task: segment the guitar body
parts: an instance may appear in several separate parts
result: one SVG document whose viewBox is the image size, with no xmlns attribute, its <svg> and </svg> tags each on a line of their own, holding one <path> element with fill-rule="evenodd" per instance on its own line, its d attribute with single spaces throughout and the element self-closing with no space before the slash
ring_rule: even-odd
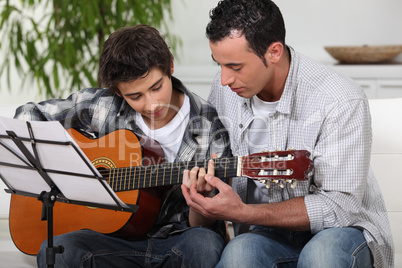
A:
<svg viewBox="0 0 402 268">
<path fill-rule="evenodd" d="M 158 216 L 162 198 L 165 188 L 158 187 L 141 190 L 131 190 L 119 189 L 119 185 L 113 185 L 113 181 L 107 181 L 116 192 L 117 196 L 125 203 L 139 206 L 135 213 L 131 213 L 64 203 L 56 202 L 53 209 L 53 234 L 58 235 L 82 229 L 89 229 L 103 233 L 133 239 L 144 236 L 152 227 Z M 91 139 L 72 129 L 67 130 L 95 167 L 100 170 L 115 168 L 161 163 L 163 156 L 163 150 L 152 141 L 139 138 L 132 132 L 128 130 L 118 130 L 98 139 Z M 12 194 L 11 198 L 9 219 L 10 231 L 13 241 L 19 250 L 30 255 L 37 255 L 42 242 L 47 239 L 47 221 L 41 221 L 43 203 L 35 198 Z"/>
</svg>

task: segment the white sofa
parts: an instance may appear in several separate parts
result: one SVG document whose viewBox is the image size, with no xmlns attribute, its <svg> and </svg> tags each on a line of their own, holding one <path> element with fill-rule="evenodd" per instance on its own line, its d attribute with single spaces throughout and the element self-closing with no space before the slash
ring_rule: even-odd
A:
<svg viewBox="0 0 402 268">
<path fill-rule="evenodd" d="M 402 167 L 402 98 L 394 99 L 370 99 L 369 102 L 372 119 L 373 141 L 371 160 L 371 166 L 375 174 L 385 200 L 392 231 L 395 248 L 395 267 L 402 267 L 402 175 L 402 170 L 398 168 Z"/>
<path fill-rule="evenodd" d="M 402 267 L 402 228 L 402 190 L 402 172 L 399 168 L 402 164 L 402 98 L 398 99 L 371 99 L 369 100 L 372 119 L 373 139 L 371 166 L 376 176 L 385 200 L 391 225 L 395 247 L 395 267 Z M 3 192 L 0 196 L 5 201 L 0 204 L 4 217 L 8 217 L 8 211 L 9 195 Z M 14 109 L 6 109 L 9 107 L 0 107 L 0 115 L 7 116 L 12 116 Z"/>
</svg>

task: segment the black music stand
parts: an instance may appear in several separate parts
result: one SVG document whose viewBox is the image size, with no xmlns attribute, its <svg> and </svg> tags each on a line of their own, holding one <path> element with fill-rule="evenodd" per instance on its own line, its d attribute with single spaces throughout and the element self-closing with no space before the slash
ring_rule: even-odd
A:
<svg viewBox="0 0 402 268">
<path fill-rule="evenodd" d="M 116 196 L 103 177 L 98 172 L 78 146 L 58 122 L 44 122 L 24 121 L 0 117 L 0 177 L 7 187 L 6 193 L 35 197 L 43 203 L 42 220 L 47 220 L 47 227 L 48 243 L 46 251 L 46 263 L 48 267 L 54 267 L 55 261 L 55 255 L 63 253 L 63 245 L 53 247 L 53 207 L 55 202 L 60 202 L 130 212 L 135 212 L 138 207 L 125 204 Z M 72 167 L 81 172 L 71 172 Z M 65 162 L 59 160 L 64 157 L 68 157 Z M 67 162 L 73 161 L 71 167 Z M 92 197 L 96 191 L 96 197 Z M 71 180 L 65 178 L 75 178 Z M 72 188 L 70 184 L 75 184 Z M 76 194 L 78 188 L 80 192 Z"/>
</svg>

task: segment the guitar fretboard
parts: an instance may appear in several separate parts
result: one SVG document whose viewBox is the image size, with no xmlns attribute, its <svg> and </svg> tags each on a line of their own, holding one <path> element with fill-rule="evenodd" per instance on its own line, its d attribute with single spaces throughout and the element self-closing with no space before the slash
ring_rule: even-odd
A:
<svg viewBox="0 0 402 268">
<path fill-rule="evenodd" d="M 140 189 L 178 184 L 181 184 L 184 170 L 189 170 L 196 166 L 206 168 L 209 160 L 204 160 L 202 161 L 193 161 L 166 163 L 157 165 L 137 166 L 102 170 L 101 173 L 104 177 L 108 178 L 110 185 L 115 192 Z M 226 178 L 235 177 L 237 173 L 237 169 L 238 157 L 232 157 L 230 158 L 223 158 L 215 159 L 215 176 L 222 178 Z"/>
</svg>

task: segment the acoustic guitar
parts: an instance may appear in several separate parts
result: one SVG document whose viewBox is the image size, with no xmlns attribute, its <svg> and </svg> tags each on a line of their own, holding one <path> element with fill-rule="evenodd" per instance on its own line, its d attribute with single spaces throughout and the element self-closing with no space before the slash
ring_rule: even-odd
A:
<svg viewBox="0 0 402 268">
<path fill-rule="evenodd" d="M 93 139 L 73 129 L 67 129 L 69 133 L 89 159 L 124 203 L 138 206 L 136 213 L 131 213 L 58 202 L 54 203 L 53 216 L 53 234 L 58 235 L 82 229 L 89 229 L 103 233 L 133 239 L 145 236 L 153 226 L 158 216 L 163 195 L 170 186 L 182 183 L 183 171 L 195 166 L 207 167 L 207 160 L 167 163 L 163 163 L 163 151 L 154 141 L 140 137 L 128 130 L 117 130 L 98 139 Z M 291 183 L 293 187 L 298 180 L 306 180 L 313 166 L 309 152 L 304 150 L 291 150 L 259 153 L 248 156 L 215 159 L 215 176 L 222 178 L 227 178 L 243 176 L 265 182 L 268 186 L 270 181 L 278 184 L 283 187 L 283 183 Z M 42 202 L 35 198 L 12 194 L 11 198 L 9 219 L 10 231 L 12 239 L 18 249 L 26 254 L 33 255 L 37 254 L 43 241 L 47 239 L 47 221 L 41 221 Z"/>
</svg>

